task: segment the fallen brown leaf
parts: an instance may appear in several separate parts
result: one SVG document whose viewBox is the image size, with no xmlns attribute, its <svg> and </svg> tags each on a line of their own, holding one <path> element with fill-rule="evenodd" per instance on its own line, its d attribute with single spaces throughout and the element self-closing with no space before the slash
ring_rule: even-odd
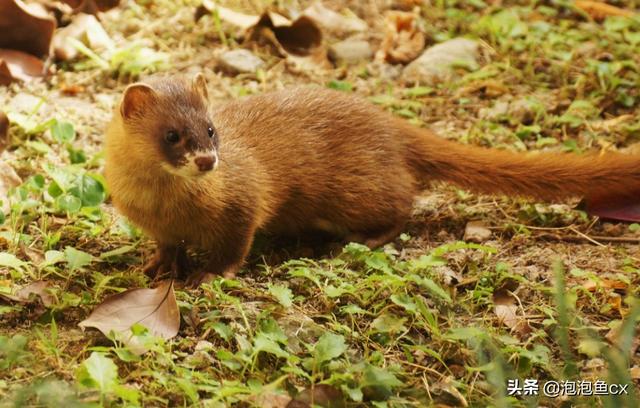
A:
<svg viewBox="0 0 640 408">
<path fill-rule="evenodd" d="M 29 54 L 19 51 L 7 49 L 0 49 L 0 85 L 7 85 L 15 80 L 28 81 L 35 78 L 44 76 L 46 73 L 43 61 Z"/>
<path fill-rule="evenodd" d="M 46 10 L 41 5 L 33 3 L 26 4 L 20 0 L 2 0 L 0 3 L 0 34 L 0 48 L 15 50 L 24 52 L 40 58 L 45 57 L 49 55 L 51 41 L 56 25 L 55 19 L 47 14 Z"/>
<path fill-rule="evenodd" d="M 204 0 L 201 7 L 197 10 L 195 16 L 196 20 L 207 14 L 216 13 L 220 19 L 241 29 L 245 42 L 254 41 L 272 46 L 279 55 L 287 59 L 287 65 L 294 70 L 306 71 L 321 68 L 327 68 L 331 66 L 328 60 L 326 48 L 323 44 L 323 37 L 322 32 L 315 20 L 305 15 L 301 15 L 293 21 L 284 16 L 274 12 L 266 11 L 259 16 L 240 13 L 217 5 L 209 0 Z"/>
<path fill-rule="evenodd" d="M 586 13 L 594 19 L 599 21 L 611 16 L 618 16 L 631 17 L 637 14 L 632 11 L 624 9 L 598 1 L 584 0 L 576 0 L 574 5 Z"/>
<path fill-rule="evenodd" d="M 341 391 L 335 387 L 325 384 L 318 384 L 305 389 L 296 396 L 287 406 L 287 408 L 298 408 L 316 406 L 327 408 L 341 408 L 346 407 L 345 397 Z"/>
<path fill-rule="evenodd" d="M 522 337 L 531 332 L 531 328 L 525 318 L 517 315 L 518 306 L 516 298 L 504 289 L 498 289 L 493 294 L 494 311 L 500 322 L 509 328 L 513 332 Z"/>
<path fill-rule="evenodd" d="M 131 289 L 105 299 L 91 314 L 88 318 L 79 323 L 80 328 L 94 327 L 106 335 L 113 331 L 119 340 L 132 347 L 133 351 L 141 354 L 147 350 L 141 349 L 132 336 L 131 327 L 137 323 L 146 327 L 153 335 L 168 339 L 172 338 L 177 335 L 180 323 L 180 315 L 175 296 L 172 279 L 160 283 L 157 287 L 152 289 L 142 288 Z"/>
<path fill-rule="evenodd" d="M 507 291 L 499 290 L 494 293 L 493 298 L 495 314 L 503 324 L 510 328 L 514 328 L 518 323 L 516 299 L 513 296 L 509 295 Z"/>
<path fill-rule="evenodd" d="M 376 59 L 380 61 L 385 61 L 394 64 L 405 64 L 410 62 L 417 58 L 421 53 L 425 46 L 425 35 L 420 29 L 418 25 L 418 17 L 415 13 L 392 10 L 385 13 L 385 33 L 384 38 L 376 55 Z"/>
<path fill-rule="evenodd" d="M 231 24 L 243 30 L 246 30 L 257 24 L 260 19 L 260 16 L 241 13 L 218 5 L 210 0 L 203 0 L 201 5 L 196 9 L 195 16 L 195 20 L 197 21 L 204 16 L 217 12 L 218 16 L 221 20 Z"/>
<path fill-rule="evenodd" d="M 259 40 L 266 39 L 274 45 L 280 52 L 284 51 L 283 55 L 292 54 L 298 56 L 306 56 L 312 54 L 313 50 L 319 47 L 322 42 L 322 32 L 314 21 L 310 18 L 306 16 L 301 16 L 294 21 L 290 21 L 285 17 L 273 12 L 267 12 L 262 14 L 257 24 L 256 24 L 249 29 L 248 38 L 254 40 Z M 274 36 L 268 35 L 270 30 Z"/>
<path fill-rule="evenodd" d="M 455 386 L 455 380 L 450 375 L 442 380 L 433 385 L 432 384 L 431 393 L 435 402 L 440 406 L 468 407 L 469 405 L 466 399 Z"/>
<path fill-rule="evenodd" d="M 14 293 L 10 294 L 0 293 L 0 297 L 10 301 L 21 303 L 31 303 L 38 297 L 45 307 L 51 306 L 54 302 L 54 298 L 48 290 L 50 286 L 49 282 L 45 281 L 35 281 L 21 288 L 17 289 Z"/>
</svg>

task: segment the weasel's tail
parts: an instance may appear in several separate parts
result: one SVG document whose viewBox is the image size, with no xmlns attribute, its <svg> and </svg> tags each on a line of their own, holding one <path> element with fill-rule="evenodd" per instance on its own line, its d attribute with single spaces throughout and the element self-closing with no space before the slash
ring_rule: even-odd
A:
<svg viewBox="0 0 640 408">
<path fill-rule="evenodd" d="M 404 129 L 409 153 L 409 164 L 426 180 L 443 180 L 476 192 L 525 196 L 550 201 L 571 197 L 618 197 L 625 196 L 636 198 L 640 203 L 640 156 L 615 153 L 596 153 L 579 155 L 566 153 L 516 153 L 494 149 L 488 149 L 460 144 L 436 136 L 429 131 L 406 125 Z"/>
</svg>

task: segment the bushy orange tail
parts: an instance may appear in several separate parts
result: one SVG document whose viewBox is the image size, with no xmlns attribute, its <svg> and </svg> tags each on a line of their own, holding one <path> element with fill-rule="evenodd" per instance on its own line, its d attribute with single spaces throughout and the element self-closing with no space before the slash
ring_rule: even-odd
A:
<svg viewBox="0 0 640 408">
<path fill-rule="evenodd" d="M 615 153 L 593 153 L 580 155 L 567 153 L 517 153 L 493 149 L 488 149 L 460 144 L 436 136 L 427 130 L 407 127 L 410 162 L 426 179 L 447 181 L 476 192 L 525 196 L 550 201 L 571 197 L 620 197 L 636 197 L 640 203 L 640 156 Z"/>
</svg>

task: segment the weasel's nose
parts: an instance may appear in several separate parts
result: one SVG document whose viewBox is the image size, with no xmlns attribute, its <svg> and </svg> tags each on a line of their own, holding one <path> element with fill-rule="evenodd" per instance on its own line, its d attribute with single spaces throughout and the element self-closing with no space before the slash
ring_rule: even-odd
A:
<svg viewBox="0 0 640 408">
<path fill-rule="evenodd" d="M 213 155 L 209 155 L 211 156 L 202 156 L 196 157 L 194 161 L 199 170 L 203 172 L 212 170 L 214 166 L 216 161 L 216 157 Z"/>
</svg>

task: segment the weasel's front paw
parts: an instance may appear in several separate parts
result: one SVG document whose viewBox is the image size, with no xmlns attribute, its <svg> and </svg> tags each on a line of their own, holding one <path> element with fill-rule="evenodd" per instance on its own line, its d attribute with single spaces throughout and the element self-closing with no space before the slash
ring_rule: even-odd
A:
<svg viewBox="0 0 640 408">
<path fill-rule="evenodd" d="M 161 254 L 157 253 L 144 265 L 143 270 L 144 274 L 148 276 L 149 278 L 154 279 L 158 278 L 167 273 L 171 272 L 171 268 L 172 262 L 164 258 Z"/>
<path fill-rule="evenodd" d="M 186 286 L 193 287 L 191 288 L 196 288 L 205 283 L 210 283 L 220 275 L 209 272 L 204 271 L 200 271 L 190 274 L 186 280 Z"/>
<path fill-rule="evenodd" d="M 160 247 L 151 259 L 147 262 L 143 268 L 143 272 L 152 279 L 157 279 L 163 277 L 163 275 L 168 275 L 173 278 L 184 276 L 186 276 L 189 272 L 190 267 L 187 255 L 183 248 L 170 248 L 168 249 Z"/>
</svg>

